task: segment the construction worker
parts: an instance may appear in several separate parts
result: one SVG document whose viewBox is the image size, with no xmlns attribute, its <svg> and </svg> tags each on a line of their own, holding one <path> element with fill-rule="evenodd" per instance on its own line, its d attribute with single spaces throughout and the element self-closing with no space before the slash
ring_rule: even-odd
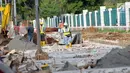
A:
<svg viewBox="0 0 130 73">
<path fill-rule="evenodd" d="M 63 30 L 64 40 L 65 45 L 66 43 L 66 48 L 72 47 L 72 38 L 70 28 L 69 28 L 67 23 L 65 21 L 64 26 L 62 30 Z"/>
<path fill-rule="evenodd" d="M 43 22 L 40 22 L 40 29 L 41 41 L 41 46 L 44 46 L 45 44 L 45 35 Z"/>
<path fill-rule="evenodd" d="M 58 31 L 60 34 L 62 40 L 63 37 L 62 29 L 64 26 L 64 24 L 60 19 L 59 23 L 59 27 Z"/>
<path fill-rule="evenodd" d="M 31 42 L 33 40 L 34 28 L 31 22 L 30 21 L 28 28 L 27 27 L 28 35 L 28 41 Z"/>
</svg>

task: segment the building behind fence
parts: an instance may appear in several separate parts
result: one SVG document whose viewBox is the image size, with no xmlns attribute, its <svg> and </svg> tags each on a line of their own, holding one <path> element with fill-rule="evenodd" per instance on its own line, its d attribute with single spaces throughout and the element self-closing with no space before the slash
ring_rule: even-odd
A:
<svg viewBox="0 0 130 73">
<path fill-rule="evenodd" d="M 107 9 L 105 6 L 101 6 L 99 10 L 96 10 L 92 12 L 90 12 L 87 10 L 82 10 L 84 11 L 80 14 L 64 14 L 59 17 L 57 16 L 53 16 L 52 18 L 48 17 L 47 16 L 46 23 L 46 27 L 58 27 L 59 21 L 62 20 L 63 22 L 67 22 L 71 28 L 87 28 L 93 26 L 99 28 L 117 28 L 115 27 L 120 28 L 122 28 L 128 30 L 129 30 L 130 26 L 129 21 L 130 23 L 130 2 L 125 2 L 127 3 L 124 3 L 123 7 L 117 8 L 111 8 Z M 35 19 L 34 22 L 35 23 Z M 35 24 L 33 25 L 35 26 Z M 42 22 L 42 19 L 41 20 Z"/>
</svg>

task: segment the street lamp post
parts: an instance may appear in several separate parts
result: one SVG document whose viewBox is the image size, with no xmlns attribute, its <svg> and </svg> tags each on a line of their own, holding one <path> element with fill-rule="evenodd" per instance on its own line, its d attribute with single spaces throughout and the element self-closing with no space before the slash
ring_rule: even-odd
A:
<svg viewBox="0 0 130 73">
<path fill-rule="evenodd" d="M 37 43 L 38 47 L 36 48 L 41 49 L 40 43 L 41 39 L 40 35 L 40 31 L 39 18 L 39 3 L 38 5 L 39 0 L 35 0 L 35 8 L 36 12 L 35 10 L 36 16 L 36 22 L 37 34 Z"/>
</svg>

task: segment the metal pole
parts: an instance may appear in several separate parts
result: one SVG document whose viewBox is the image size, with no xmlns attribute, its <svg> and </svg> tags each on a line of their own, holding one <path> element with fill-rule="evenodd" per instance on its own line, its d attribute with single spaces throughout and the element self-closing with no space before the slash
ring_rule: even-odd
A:
<svg viewBox="0 0 130 73">
<path fill-rule="evenodd" d="M 14 24 L 17 25 L 17 21 L 16 16 L 17 15 L 16 10 L 16 0 L 14 0 Z"/>
<path fill-rule="evenodd" d="M 36 22 L 37 34 L 37 41 L 38 49 L 41 49 L 40 43 L 41 39 L 40 35 L 40 31 L 39 18 L 39 3 L 38 5 L 39 0 L 35 0 L 35 8 L 36 12 L 35 10 L 36 16 Z"/>
</svg>

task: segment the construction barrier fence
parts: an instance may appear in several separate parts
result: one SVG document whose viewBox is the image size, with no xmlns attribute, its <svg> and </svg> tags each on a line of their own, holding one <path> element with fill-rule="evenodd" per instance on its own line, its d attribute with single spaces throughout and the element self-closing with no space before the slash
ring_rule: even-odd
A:
<svg viewBox="0 0 130 73">
<path fill-rule="evenodd" d="M 118 8 L 111 8 L 107 9 L 105 6 L 101 6 L 99 10 L 96 10 L 92 12 L 90 12 L 87 10 L 83 10 L 83 13 L 79 14 L 72 14 L 74 13 L 68 14 L 63 14 L 60 16 L 53 16 L 52 18 L 48 17 L 47 18 L 45 21 L 46 21 L 46 26 L 49 27 L 58 27 L 60 19 L 63 22 L 67 22 L 69 26 L 69 27 L 74 28 L 87 28 L 92 26 L 100 28 L 107 28 L 105 27 L 114 28 L 112 27 L 124 28 L 128 30 L 129 30 L 130 26 L 129 21 L 130 23 L 130 2 L 126 2 L 125 4 L 124 2 L 124 5 Z M 34 21 L 35 23 L 35 20 Z"/>
</svg>

